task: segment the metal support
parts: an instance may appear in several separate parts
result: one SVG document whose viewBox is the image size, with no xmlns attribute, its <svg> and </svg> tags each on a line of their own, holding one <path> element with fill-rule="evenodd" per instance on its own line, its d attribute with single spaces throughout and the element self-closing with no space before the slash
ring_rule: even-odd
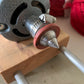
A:
<svg viewBox="0 0 84 84">
<path fill-rule="evenodd" d="M 60 47 L 60 51 L 73 63 L 80 71 L 84 73 L 84 63 L 75 55 L 66 48 L 64 47 Z"/>
<path fill-rule="evenodd" d="M 17 72 L 14 77 L 15 77 L 15 79 L 17 82 L 17 84 L 29 84 L 26 79 L 24 75 L 20 72 Z"/>
</svg>

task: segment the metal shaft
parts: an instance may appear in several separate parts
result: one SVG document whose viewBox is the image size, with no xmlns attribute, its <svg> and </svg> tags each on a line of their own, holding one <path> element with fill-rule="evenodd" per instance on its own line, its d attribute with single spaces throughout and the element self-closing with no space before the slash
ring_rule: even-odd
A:
<svg viewBox="0 0 84 84">
<path fill-rule="evenodd" d="M 84 74 L 84 63 L 75 55 L 66 48 L 62 46 L 63 47 L 59 47 L 58 42 L 56 38 L 56 35 L 54 31 L 49 31 L 45 33 L 42 37 L 40 41 L 41 44 L 45 46 L 49 46 L 54 48 L 58 48 L 71 62 L 79 69 L 80 69 L 80 72 L 81 70 Z"/>
<path fill-rule="evenodd" d="M 38 16 L 36 16 L 32 15 L 32 16 L 28 18 L 25 22 L 25 26 L 31 35 L 33 37 L 34 37 L 37 31 L 43 26 L 44 26 L 44 23 L 40 20 Z"/>
<path fill-rule="evenodd" d="M 17 82 L 17 84 L 28 84 L 27 80 L 26 79 L 22 73 L 20 72 L 19 72 L 14 75 L 16 76 L 14 76 Z"/>
<path fill-rule="evenodd" d="M 78 69 L 84 73 L 84 63 L 75 55 L 66 48 L 64 47 L 60 47 L 60 51 L 73 63 Z"/>
</svg>

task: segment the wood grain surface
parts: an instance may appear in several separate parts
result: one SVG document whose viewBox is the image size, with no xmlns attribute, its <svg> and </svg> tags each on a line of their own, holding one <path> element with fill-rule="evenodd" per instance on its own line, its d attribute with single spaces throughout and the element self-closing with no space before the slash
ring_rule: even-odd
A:
<svg viewBox="0 0 84 84">
<path fill-rule="evenodd" d="M 36 68 L 40 66 L 55 56 L 60 52 L 57 49 L 53 48 L 48 48 L 41 50 L 37 49 L 33 46 L 33 42 L 32 39 L 27 40 L 19 43 L 13 42 L 6 39 L 2 36 L 0 34 L 0 72 L 1 76 L 5 79 L 6 83 L 10 83 L 10 82 L 14 81 L 14 74 L 18 71 L 22 71 L 22 72 L 24 75 L 30 72 Z M 62 30 L 58 38 L 59 45 L 67 46 L 69 39 L 69 35 L 65 33 Z"/>
</svg>

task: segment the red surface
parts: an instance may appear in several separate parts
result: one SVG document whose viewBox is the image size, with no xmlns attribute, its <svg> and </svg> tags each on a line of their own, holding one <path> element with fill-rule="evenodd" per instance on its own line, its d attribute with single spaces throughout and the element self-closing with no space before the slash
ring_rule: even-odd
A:
<svg viewBox="0 0 84 84">
<path fill-rule="evenodd" d="M 72 7 L 72 2 L 67 2 L 64 7 L 64 9 L 68 9 Z"/>
<path fill-rule="evenodd" d="M 59 16 L 64 16 L 64 10 L 63 6 L 65 2 L 65 0 L 50 0 L 50 14 L 56 17 Z"/>
<path fill-rule="evenodd" d="M 72 5 L 71 12 L 71 23 L 74 29 L 82 35 L 84 36 L 84 0 L 74 0 Z"/>
<path fill-rule="evenodd" d="M 35 36 L 34 39 L 33 43 L 35 47 L 39 49 L 43 49 L 46 48 L 46 47 L 40 44 L 40 40 L 43 34 L 44 35 L 47 31 L 52 30 L 54 30 L 56 34 L 57 38 L 60 32 L 60 28 L 55 24 L 49 24 L 45 26 L 38 31 Z"/>
<path fill-rule="evenodd" d="M 50 14 L 56 17 L 59 16 L 64 16 L 64 9 L 66 9 L 71 8 L 71 24 L 74 29 L 82 35 L 84 36 L 84 0 L 73 0 L 73 2 L 71 2 L 71 0 L 67 3 L 65 5 L 65 0 L 50 0 Z M 64 8 L 63 7 L 64 5 Z"/>
</svg>

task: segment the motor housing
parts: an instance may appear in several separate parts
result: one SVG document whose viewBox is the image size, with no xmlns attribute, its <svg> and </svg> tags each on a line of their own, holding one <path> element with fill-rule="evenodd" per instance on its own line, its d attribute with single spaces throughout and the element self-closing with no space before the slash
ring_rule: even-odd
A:
<svg viewBox="0 0 84 84">
<path fill-rule="evenodd" d="M 25 40 L 29 38 L 30 38 L 31 35 L 30 34 L 27 30 L 24 24 L 25 20 L 26 20 L 33 15 L 36 16 L 40 17 L 38 16 L 42 14 L 42 13 L 46 13 L 49 8 L 49 0 L 44 0 L 46 1 L 42 0 L 1 0 L 0 3 L 0 24 L 2 24 L 6 25 L 5 28 L 6 26 L 5 30 L 1 31 L 0 32 L 4 37 L 10 40 L 15 41 L 20 41 Z"/>
</svg>

